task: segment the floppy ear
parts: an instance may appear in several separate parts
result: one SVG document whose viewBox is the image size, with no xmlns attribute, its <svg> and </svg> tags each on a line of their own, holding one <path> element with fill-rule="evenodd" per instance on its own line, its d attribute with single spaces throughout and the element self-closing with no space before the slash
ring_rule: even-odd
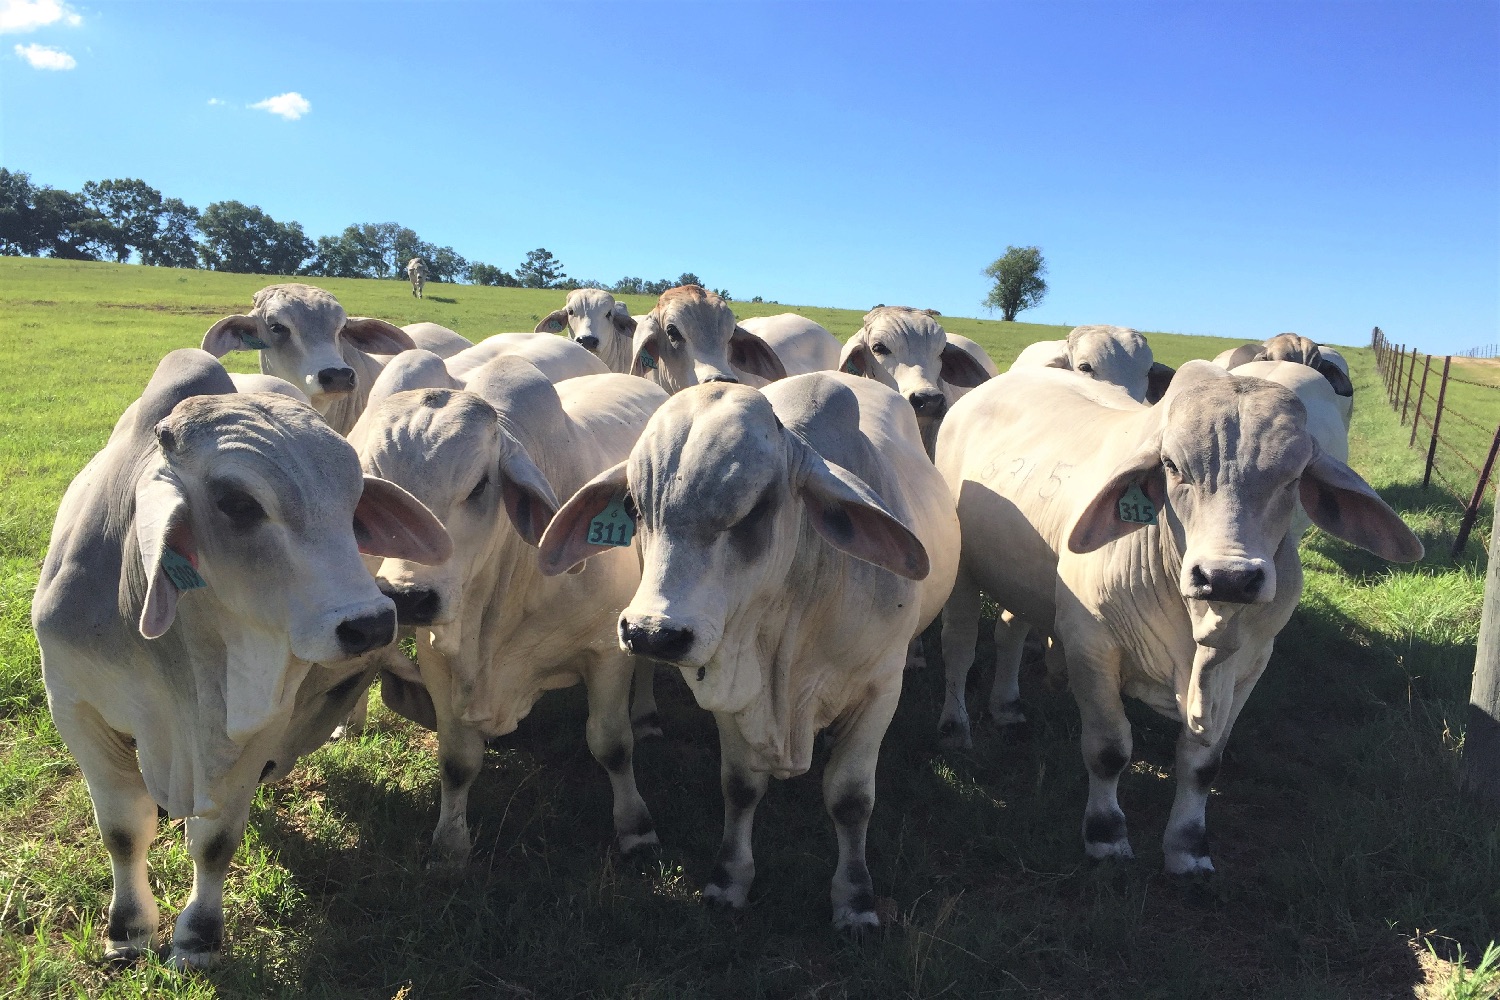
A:
<svg viewBox="0 0 1500 1000">
<path fill-rule="evenodd" d="M 1329 382 L 1337 395 L 1348 397 L 1352 397 L 1354 391 L 1351 380 L 1341 367 L 1334 362 L 1326 358 L 1320 358 L 1316 368 Z"/>
<path fill-rule="evenodd" d="M 869 350 L 867 342 L 867 330 L 862 328 L 841 349 L 838 370 L 842 372 L 860 377 L 877 378 L 875 370 L 880 367 Z"/>
<path fill-rule="evenodd" d="M 354 512 L 354 533 L 360 552 L 367 555 L 407 560 L 425 565 L 439 565 L 452 555 L 452 542 L 441 522 L 419 501 L 398 485 L 377 477 L 365 475 L 363 492 Z"/>
<path fill-rule="evenodd" d="M 568 315 L 565 308 L 552 311 L 536 325 L 533 332 L 559 333 L 568 327 Z"/>
<path fill-rule="evenodd" d="M 645 377 L 648 370 L 657 369 L 660 365 L 660 353 L 659 340 L 661 329 L 653 314 L 647 314 L 637 325 L 633 342 L 633 356 L 630 374 Z"/>
<path fill-rule="evenodd" d="M 543 533 L 539 545 L 539 562 L 543 575 L 554 576 L 570 571 L 589 557 L 608 550 L 611 546 L 589 544 L 588 539 L 589 525 L 610 503 L 624 498 L 627 488 L 626 463 L 621 462 L 597 476 L 584 486 L 557 511 Z"/>
<path fill-rule="evenodd" d="M 197 573 L 198 553 L 190 520 L 187 498 L 177 478 L 164 463 L 156 472 L 138 483 L 135 495 L 135 531 L 140 555 L 147 582 L 147 592 L 138 626 L 143 638 L 154 639 L 165 633 L 172 624 L 181 590 L 204 586 L 205 582 Z"/>
<path fill-rule="evenodd" d="M 1229 357 L 1219 356 L 1224 359 L 1221 363 L 1222 367 L 1230 370 L 1242 364 L 1261 359 L 1264 351 L 1264 344 L 1246 344 L 1227 353 Z"/>
<path fill-rule="evenodd" d="M 962 388 L 970 388 L 980 385 L 991 377 L 978 360 L 958 345 L 947 343 L 941 353 L 941 364 L 940 377 L 950 385 Z"/>
<path fill-rule="evenodd" d="M 1305 511 L 1314 524 L 1331 534 L 1394 562 L 1416 562 L 1424 556 L 1424 547 L 1414 533 L 1359 475 L 1342 462 L 1320 451 L 1304 470 L 1299 484 L 1300 498 Z"/>
<path fill-rule="evenodd" d="M 424 685 L 407 680 L 388 670 L 381 670 L 380 675 L 382 703 L 399 715 L 432 731 L 436 731 L 437 725 L 435 707 L 430 694 Z"/>
<path fill-rule="evenodd" d="M 1142 527 L 1140 522 L 1123 520 L 1120 516 L 1119 504 L 1124 494 L 1133 486 L 1139 485 L 1156 508 L 1158 519 L 1165 502 L 1165 475 L 1161 466 L 1161 434 L 1157 431 L 1136 452 L 1119 465 L 1099 492 L 1084 506 L 1067 539 L 1070 552 L 1081 554 L 1091 552 Z"/>
<path fill-rule="evenodd" d="M 798 491 L 806 505 L 810 523 L 821 536 L 840 551 L 911 580 L 924 580 L 930 571 L 929 557 L 920 540 L 888 510 L 875 492 L 854 473 L 824 459 L 799 435 L 789 432 L 800 468 Z"/>
<path fill-rule="evenodd" d="M 1159 362 L 1154 362 L 1148 373 L 1148 386 L 1146 399 L 1148 403 L 1155 404 L 1165 395 L 1176 373 L 1176 369 Z"/>
<path fill-rule="evenodd" d="M 398 354 L 403 351 L 416 349 L 417 345 L 404 330 L 382 320 L 364 317 L 349 317 L 342 331 L 345 338 L 362 351 L 369 354 Z"/>
<path fill-rule="evenodd" d="M 611 320 L 616 331 L 623 336 L 633 337 L 638 325 L 636 320 L 627 313 L 624 303 L 618 303 L 611 311 Z"/>
<path fill-rule="evenodd" d="M 558 511 L 559 504 L 548 482 L 520 441 L 502 426 L 500 430 L 501 452 L 499 462 L 499 480 L 506 512 L 522 539 L 532 546 L 537 546 L 547 526 Z"/>
<path fill-rule="evenodd" d="M 211 326 L 204 336 L 201 349 L 217 357 L 222 357 L 229 352 L 237 350 L 257 350 L 267 346 L 258 337 L 259 328 L 255 318 L 245 315 L 231 315 L 220 320 Z"/>
<path fill-rule="evenodd" d="M 736 325 L 729 341 L 729 359 L 732 366 L 747 373 L 756 375 L 769 381 L 774 381 L 787 377 L 786 369 L 774 350 L 767 343 L 757 336 Z"/>
</svg>

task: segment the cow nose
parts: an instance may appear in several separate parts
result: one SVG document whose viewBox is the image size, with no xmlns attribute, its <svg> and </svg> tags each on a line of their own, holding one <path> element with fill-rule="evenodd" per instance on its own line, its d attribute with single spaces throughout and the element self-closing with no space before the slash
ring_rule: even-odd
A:
<svg viewBox="0 0 1500 1000">
<path fill-rule="evenodd" d="M 321 391 L 327 393 L 337 393 L 352 392 L 355 387 L 355 373 L 351 368 L 327 368 L 320 370 L 317 377 Z"/>
<path fill-rule="evenodd" d="M 587 334 L 578 338 L 576 342 L 585 349 L 591 351 L 595 351 L 599 344 L 599 339 L 595 336 L 591 334 Z"/>
<path fill-rule="evenodd" d="M 739 379 L 731 375 L 716 374 L 709 377 L 704 381 L 707 383 L 724 383 L 739 384 Z"/>
<path fill-rule="evenodd" d="M 945 395 L 941 391 L 929 390 L 925 390 L 911 393 L 908 398 L 915 412 L 921 416 L 940 416 L 945 412 L 947 403 Z"/>
<path fill-rule="evenodd" d="M 691 628 L 674 625 L 663 619 L 646 616 L 634 619 L 623 615 L 618 626 L 622 644 L 633 654 L 670 662 L 684 657 L 692 647 L 695 634 Z"/>
<path fill-rule="evenodd" d="M 1189 597 L 1200 600 L 1243 604 L 1256 603 L 1266 583 L 1266 574 L 1264 568 L 1257 566 L 1228 568 L 1193 565 L 1189 574 Z"/>
<path fill-rule="evenodd" d="M 396 629 L 396 610 L 391 608 L 375 613 L 346 620 L 337 627 L 336 635 L 343 653 L 351 657 L 388 644 L 394 640 Z"/>
<path fill-rule="evenodd" d="M 383 585 L 379 587 L 383 594 L 391 599 L 395 606 L 398 623 L 405 625 L 429 625 L 435 620 L 440 609 L 440 599 L 438 593 L 431 588 L 421 587 L 396 588 Z"/>
</svg>

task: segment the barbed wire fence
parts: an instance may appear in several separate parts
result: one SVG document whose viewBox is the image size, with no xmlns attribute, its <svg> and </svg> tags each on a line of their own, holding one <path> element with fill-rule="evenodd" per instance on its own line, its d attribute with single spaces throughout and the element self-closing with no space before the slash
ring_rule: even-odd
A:
<svg viewBox="0 0 1500 1000">
<path fill-rule="evenodd" d="M 1409 447 L 1418 448 L 1419 437 L 1426 437 L 1426 458 L 1422 486 L 1426 490 L 1434 477 L 1457 498 L 1469 497 L 1451 553 L 1456 559 L 1464 548 L 1483 507 L 1487 492 L 1494 494 L 1490 482 L 1500 445 L 1500 424 L 1493 429 L 1453 405 L 1448 396 L 1450 385 L 1459 384 L 1500 394 L 1500 385 L 1463 378 L 1453 373 L 1453 354 L 1437 358 L 1391 342 L 1377 326 L 1371 334 L 1378 370 L 1384 378 L 1386 394 L 1402 425 L 1411 420 Z M 1488 450 L 1481 462 L 1476 463 L 1477 451 L 1467 455 L 1456 439 L 1466 430 L 1491 437 Z M 1497 345 L 1488 345 L 1460 353 L 1457 357 L 1478 358 L 1495 357 Z M 1452 430 L 1456 423 L 1460 429 L 1456 434 Z"/>
</svg>

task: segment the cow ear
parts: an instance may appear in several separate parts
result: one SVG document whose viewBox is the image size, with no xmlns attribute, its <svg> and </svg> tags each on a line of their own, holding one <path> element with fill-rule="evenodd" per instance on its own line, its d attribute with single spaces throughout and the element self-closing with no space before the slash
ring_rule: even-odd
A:
<svg viewBox="0 0 1500 1000">
<path fill-rule="evenodd" d="M 1148 373 L 1148 385 L 1146 399 L 1148 403 L 1154 404 L 1160 401 L 1167 391 L 1176 373 L 1175 369 L 1159 362 L 1154 362 Z"/>
<path fill-rule="evenodd" d="M 1360 476 L 1345 464 L 1320 450 L 1304 470 L 1299 486 L 1300 498 L 1305 511 L 1314 524 L 1331 534 L 1374 553 L 1389 561 L 1403 563 L 1419 561 L 1424 556 L 1424 547 L 1415 534 Z"/>
<path fill-rule="evenodd" d="M 625 498 L 627 489 L 626 463 L 622 462 L 605 471 L 585 485 L 559 509 L 543 533 L 539 545 L 539 562 L 543 575 L 554 576 L 571 571 L 589 557 L 608 550 L 613 546 L 589 544 L 589 524 L 612 503 Z"/>
<path fill-rule="evenodd" d="M 1069 551 L 1080 554 L 1091 552 L 1143 526 L 1143 521 L 1122 519 L 1119 503 L 1129 489 L 1139 486 L 1154 506 L 1158 519 L 1165 502 L 1165 475 L 1161 466 L 1161 435 L 1157 432 L 1140 449 L 1117 467 L 1101 490 L 1086 504 L 1074 525 L 1068 539 Z"/>
<path fill-rule="evenodd" d="M 1326 358 L 1320 358 L 1316 368 L 1329 382 L 1336 394 L 1346 397 L 1352 397 L 1354 392 L 1351 380 L 1346 372 L 1334 362 Z"/>
<path fill-rule="evenodd" d="M 638 325 L 637 321 L 629 315 L 624 303 L 617 303 L 612 312 L 611 320 L 616 331 L 623 336 L 633 337 Z"/>
<path fill-rule="evenodd" d="M 637 325 L 633 342 L 633 355 L 630 374 L 642 377 L 647 375 L 648 370 L 657 370 L 660 366 L 660 349 L 659 345 L 660 327 L 653 315 L 647 314 Z"/>
<path fill-rule="evenodd" d="M 1231 370 L 1240 365 L 1261 359 L 1264 352 L 1264 344 L 1246 344 L 1229 352 L 1227 357 L 1222 364 L 1224 368 Z"/>
<path fill-rule="evenodd" d="M 559 333 L 568 327 L 568 315 L 565 308 L 552 311 L 536 325 L 533 332 L 542 333 Z"/>
<path fill-rule="evenodd" d="M 164 464 L 155 474 L 140 481 L 135 492 L 135 533 L 147 585 L 145 600 L 138 626 L 143 638 L 154 639 L 165 633 L 172 624 L 181 590 L 205 586 L 205 581 L 197 573 L 198 552 L 189 514 L 188 502 L 180 481 Z"/>
<path fill-rule="evenodd" d="M 360 552 L 367 555 L 406 560 L 425 565 L 439 565 L 452 555 L 452 542 L 445 528 L 427 507 L 398 485 L 377 477 L 365 475 L 363 492 L 354 512 L 354 532 Z"/>
<path fill-rule="evenodd" d="M 232 351 L 241 350 L 257 350 L 265 345 L 258 337 L 259 328 L 255 318 L 245 315 L 232 315 L 215 322 L 205 334 L 201 346 L 202 350 L 220 358 Z"/>
<path fill-rule="evenodd" d="M 775 381 L 787 377 L 786 369 L 774 350 L 763 339 L 736 325 L 731 336 L 729 346 L 729 359 L 732 366 L 744 372 L 755 375 L 770 381 Z"/>
<path fill-rule="evenodd" d="M 506 428 L 500 427 L 501 452 L 499 462 L 499 480 L 506 512 L 522 539 L 529 545 L 538 546 L 543 533 L 560 506 L 550 485 L 523 445 Z"/>
<path fill-rule="evenodd" d="M 942 350 L 940 377 L 950 385 L 962 388 L 970 388 L 980 385 L 991 377 L 978 360 L 957 344 L 947 343 Z"/>
<path fill-rule="evenodd" d="M 436 731 L 438 727 L 434 703 L 430 693 L 424 685 L 407 680 L 388 670 L 381 670 L 380 675 L 382 703 L 397 714 L 430 730 Z"/>
<path fill-rule="evenodd" d="M 349 317 L 343 329 L 343 336 L 361 351 L 371 354 L 398 354 L 404 351 L 416 349 L 417 345 L 404 330 L 382 320 L 364 317 Z"/>
<path fill-rule="evenodd" d="M 797 443 L 798 459 L 801 469 L 798 488 L 813 528 L 834 547 L 852 556 L 911 580 L 924 580 L 930 571 L 929 557 L 920 540 L 888 510 L 875 492 L 854 473 L 824 459 L 801 438 L 788 432 Z"/>
</svg>

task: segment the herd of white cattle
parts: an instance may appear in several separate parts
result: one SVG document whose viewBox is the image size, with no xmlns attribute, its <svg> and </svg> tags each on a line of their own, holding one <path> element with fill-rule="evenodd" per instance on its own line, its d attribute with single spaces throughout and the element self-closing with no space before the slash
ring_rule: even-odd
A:
<svg viewBox="0 0 1500 1000">
<path fill-rule="evenodd" d="M 807 772 L 821 730 L 830 737 L 822 790 L 840 854 L 831 887 L 834 925 L 853 930 L 879 923 L 864 850 L 879 748 L 926 627 L 941 613 L 947 694 L 937 737 L 967 746 L 970 723 L 964 697 L 985 592 L 1001 607 L 990 714 L 1002 724 L 1020 720 L 1018 671 L 1028 631 L 1045 636 L 1047 666 L 1065 675 L 1080 708 L 1089 790 L 1081 831 L 1091 858 L 1132 855 L 1116 784 L 1132 753 L 1124 694 L 1180 721 L 1176 795 L 1163 840 L 1168 872 L 1210 871 L 1204 805 L 1228 736 L 1302 590 L 1298 540 L 1310 524 L 1396 562 L 1422 558 L 1419 539 L 1346 463 L 1352 386 L 1338 353 L 1288 333 L 1175 371 L 1155 362 L 1144 336 L 1098 325 L 1026 349 L 1008 372 L 922 310 L 878 306 L 847 344 L 794 313 L 737 322 L 727 302 L 696 285 L 671 289 L 639 320 L 605 291 L 577 290 L 532 332 L 499 334 L 476 344 L 432 323 L 404 327 L 348 315 L 330 293 L 302 283 L 262 288 L 249 313 L 216 321 L 196 348 L 171 352 L 62 500 L 32 610 L 52 716 L 84 773 L 114 874 L 106 954 L 125 960 L 153 946 L 159 920 L 145 861 L 162 810 L 184 822 L 195 884 L 172 934 L 171 962 L 206 966 L 221 950 L 223 885 L 259 783 L 278 779 L 343 725 L 362 725 L 365 690 L 378 679 L 387 706 L 437 733 L 442 780 L 434 859 L 461 864 L 471 847 L 465 807 L 489 738 L 512 732 L 545 690 L 585 683 L 587 745 L 612 782 L 614 829 L 622 852 L 658 842 L 633 772 L 633 739 L 660 732 L 652 691 L 652 662 L 674 666 L 719 728 L 725 830 L 703 899 L 742 908 L 754 877 L 752 817 L 770 779 Z M 233 350 L 258 350 L 262 375 L 230 375 L 216 359 Z M 413 637 L 416 663 L 394 642 Z"/>
</svg>

